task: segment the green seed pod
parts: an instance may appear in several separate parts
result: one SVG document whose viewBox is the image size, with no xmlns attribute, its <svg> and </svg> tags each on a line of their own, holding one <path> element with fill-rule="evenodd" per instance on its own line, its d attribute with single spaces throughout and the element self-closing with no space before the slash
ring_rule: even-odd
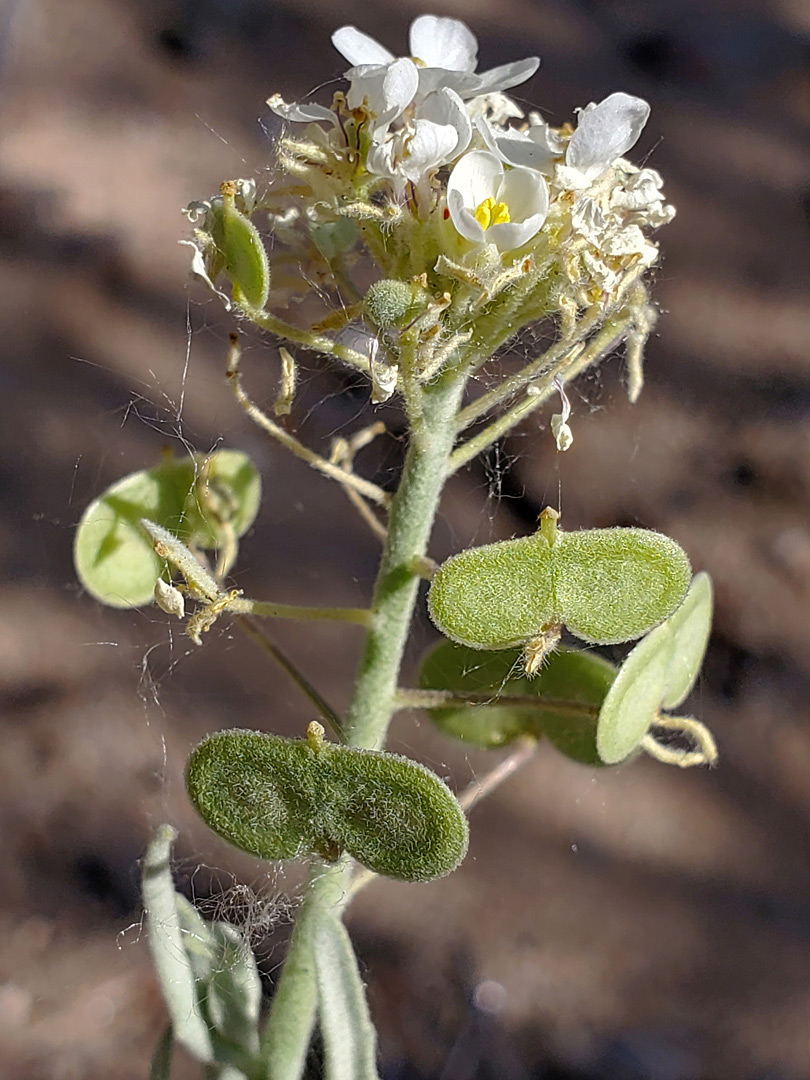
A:
<svg viewBox="0 0 810 1080">
<path fill-rule="evenodd" d="M 691 576 L 689 560 L 678 544 L 663 534 L 638 528 L 611 528 L 559 533 L 554 549 L 554 564 L 556 600 L 563 621 L 571 633 L 586 641 L 598 644 L 614 644 L 638 638 L 670 615 L 683 601 Z"/>
<path fill-rule="evenodd" d="M 327 743 L 312 736 L 305 741 L 239 730 L 220 732 L 208 738 L 194 750 L 187 765 L 186 784 L 192 803 L 208 826 L 235 846 L 264 859 L 277 860 L 316 854 L 334 860 L 345 850 L 374 872 L 409 881 L 426 881 L 450 873 L 463 860 L 468 840 L 467 822 L 456 799 L 441 780 L 424 767 L 400 756 Z"/>
<path fill-rule="evenodd" d="M 262 859 L 281 860 L 301 857 L 323 850 L 326 792 L 315 758 L 320 751 L 313 749 L 306 741 L 279 737 L 246 730 L 230 730 L 213 734 L 194 749 L 186 766 L 186 787 L 192 803 L 206 824 L 216 833 L 238 848 Z"/>
<path fill-rule="evenodd" d="M 206 457 L 196 455 L 197 468 L 194 486 L 189 490 L 185 501 L 180 535 L 188 535 L 186 543 L 205 550 L 218 549 L 226 543 L 230 534 L 238 538 L 244 535 L 255 521 L 261 501 L 261 478 L 256 468 L 246 454 L 237 450 L 223 448 Z"/>
<path fill-rule="evenodd" d="M 236 185 L 232 182 L 224 182 L 221 187 L 223 199 L 222 215 L 214 232 L 214 240 L 224 257 L 226 271 L 231 279 L 234 299 L 239 304 L 258 309 L 263 308 L 268 298 L 270 282 L 270 271 L 267 255 L 259 233 L 252 221 L 235 206 Z"/>
<path fill-rule="evenodd" d="M 155 553 L 151 542 L 139 523 L 143 517 L 155 522 L 186 543 L 199 548 L 218 548 L 227 541 L 228 534 L 239 537 L 250 527 L 258 510 L 262 488 L 259 474 L 246 455 L 238 451 L 222 449 L 208 456 L 198 455 L 193 458 L 169 458 L 152 468 L 135 472 L 117 481 L 86 508 L 74 537 L 74 565 L 81 584 L 95 598 L 106 605 L 124 608 L 141 606 L 154 600 L 155 583 L 163 571 L 164 563 Z"/>
<path fill-rule="evenodd" d="M 373 284 L 366 294 L 364 301 L 365 312 L 368 318 L 376 327 L 383 329 L 404 327 L 426 307 L 426 293 L 422 287 L 409 282 L 392 279 L 383 279 Z"/>
<path fill-rule="evenodd" d="M 554 512 L 546 510 L 541 528 L 534 536 L 474 548 L 447 559 L 434 576 L 428 598 L 430 615 L 437 627 L 452 640 L 479 649 L 504 649 L 540 636 L 555 624 L 564 623 L 575 636 L 599 644 L 616 643 L 638 637 L 670 615 L 683 600 L 690 578 L 689 562 L 683 550 L 670 538 L 648 530 L 623 528 L 584 530 L 568 534 L 556 529 Z"/>
<path fill-rule="evenodd" d="M 668 673 L 665 691 L 661 704 L 664 709 L 677 708 L 689 694 L 696 680 L 703 661 L 711 629 L 713 602 L 713 591 L 711 579 L 707 573 L 701 571 L 694 577 L 684 602 L 666 622 L 673 636 L 673 656 Z"/>
<path fill-rule="evenodd" d="M 625 759 L 637 749 L 659 711 L 664 694 L 673 654 L 673 636 L 666 622 L 645 636 L 628 655 L 621 667 L 603 703 L 598 720 L 596 740 L 600 758 L 607 764 L 615 764 Z"/>
<path fill-rule="evenodd" d="M 552 568 L 552 548 L 540 532 L 532 536 L 488 545 L 461 552 L 444 562 L 433 578 L 428 598 L 430 616 L 441 632 L 456 642 L 478 649 L 507 649 L 538 635 L 547 623 L 556 621 Z"/>
<path fill-rule="evenodd" d="M 539 738 L 544 735 L 565 755 L 588 765 L 600 764 L 595 744 L 596 714 L 615 676 L 615 667 L 594 653 L 561 647 L 547 657 L 537 677 L 530 678 L 523 674 L 522 653 L 516 650 L 493 653 L 484 653 L 444 640 L 429 651 L 422 663 L 418 685 L 424 689 L 446 690 L 453 693 L 492 695 L 492 701 L 485 704 L 430 708 L 429 715 L 444 734 L 484 748 L 504 745 L 523 735 Z M 544 698 L 593 706 L 593 714 L 544 705 Z M 499 704 L 498 697 L 533 696 L 537 704 Z"/>
<path fill-rule="evenodd" d="M 467 853 L 468 829 L 466 818 L 455 797 L 436 775 L 418 763 L 394 754 L 335 746 L 329 748 L 326 772 L 330 789 L 330 831 L 340 845 L 364 865 L 379 874 L 411 882 L 427 881 L 444 876 L 456 869 Z"/>
</svg>

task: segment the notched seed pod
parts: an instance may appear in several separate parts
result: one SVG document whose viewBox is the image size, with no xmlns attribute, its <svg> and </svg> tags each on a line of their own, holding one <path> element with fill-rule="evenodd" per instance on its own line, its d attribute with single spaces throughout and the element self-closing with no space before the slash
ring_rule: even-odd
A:
<svg viewBox="0 0 810 1080">
<path fill-rule="evenodd" d="M 427 294 L 424 288 L 409 282 L 393 279 L 383 279 L 372 284 L 364 298 L 364 310 L 369 320 L 379 329 L 400 328 L 405 326 L 424 310 L 427 304 Z"/>
<path fill-rule="evenodd" d="M 546 737 L 566 756 L 588 765 L 601 764 L 595 742 L 597 713 L 617 672 L 614 666 L 594 653 L 563 647 L 550 654 L 537 677 L 528 677 L 522 669 L 522 654 L 519 650 L 485 653 L 444 640 L 430 650 L 423 660 L 418 682 L 422 689 L 443 690 L 461 695 L 478 694 L 491 699 L 482 704 L 435 707 L 428 710 L 431 719 L 444 734 L 483 748 L 502 746 L 521 736 Z M 531 703 L 501 702 L 499 698 L 530 697 L 536 699 Z M 585 705 L 586 709 L 566 708 L 565 702 L 570 706 Z"/>
<path fill-rule="evenodd" d="M 186 766 L 186 785 L 191 802 L 206 824 L 216 833 L 243 851 L 267 860 L 293 859 L 320 851 L 324 842 L 320 827 L 324 820 L 324 788 L 315 765 L 316 752 L 303 740 L 289 739 L 246 730 L 230 730 L 213 734 L 194 749 Z"/>
<path fill-rule="evenodd" d="M 707 573 L 701 572 L 695 576 L 684 601 L 674 614 L 644 637 L 627 656 L 601 707 L 597 730 L 597 746 L 602 761 L 611 764 L 621 761 L 638 749 L 662 709 L 676 707 L 682 703 L 694 685 L 705 654 L 712 619 L 712 583 Z"/>
<path fill-rule="evenodd" d="M 551 626 L 562 623 L 579 638 L 600 645 L 636 639 L 669 616 L 684 599 L 691 573 L 688 558 L 677 543 L 664 535 L 644 529 L 623 528 L 584 530 L 567 534 L 557 528 L 555 512 L 547 510 L 541 516 L 541 527 L 534 536 L 483 546 L 449 558 L 435 573 L 428 599 L 430 615 L 437 627 L 454 641 L 480 649 L 502 649 L 543 637 Z M 531 665 L 534 650 L 527 657 Z"/>
<path fill-rule="evenodd" d="M 168 456 L 155 467 L 135 472 L 115 482 L 85 509 L 74 537 L 74 564 L 79 581 L 88 592 L 105 605 L 123 608 L 141 606 L 154 600 L 155 583 L 165 567 L 139 523 L 145 518 L 156 523 L 193 548 L 216 549 L 244 534 L 253 522 L 260 504 L 261 482 L 258 472 L 244 453 L 223 448 L 210 455 L 178 458 Z"/>
<path fill-rule="evenodd" d="M 532 536 L 470 549 L 450 558 L 440 566 L 432 581 L 428 597 L 430 617 L 441 632 L 458 643 L 479 649 L 506 649 L 538 636 L 545 625 L 555 622 L 555 606 L 551 568 L 552 550 L 544 535 L 538 533 Z"/>
<path fill-rule="evenodd" d="M 207 825 L 235 846 L 263 859 L 280 860 L 315 854 L 332 862 L 345 850 L 374 872 L 408 881 L 425 881 L 448 874 L 459 865 L 467 850 L 468 834 L 466 818 L 448 787 L 425 767 L 396 755 L 326 743 L 318 725 L 310 725 L 306 741 L 241 730 L 220 732 L 208 738 L 191 753 L 185 778 L 190 799 Z"/>
<path fill-rule="evenodd" d="M 601 708 L 597 728 L 597 748 L 601 759 L 607 764 L 617 764 L 637 750 L 659 710 L 673 653 L 672 636 L 666 622 L 645 636 L 627 656 L 609 691 Z"/>
<path fill-rule="evenodd" d="M 466 818 L 456 798 L 435 774 L 416 762 L 394 754 L 333 746 L 326 765 L 330 786 L 330 830 L 344 847 L 361 863 L 378 874 L 410 882 L 423 882 L 447 875 L 457 868 L 467 852 L 468 830 Z"/>
</svg>

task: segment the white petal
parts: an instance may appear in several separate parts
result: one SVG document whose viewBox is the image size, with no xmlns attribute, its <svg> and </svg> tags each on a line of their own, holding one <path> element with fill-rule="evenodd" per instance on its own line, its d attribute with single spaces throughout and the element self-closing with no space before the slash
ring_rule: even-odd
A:
<svg viewBox="0 0 810 1080">
<path fill-rule="evenodd" d="M 410 180 L 416 183 L 429 171 L 436 168 L 448 160 L 454 152 L 458 137 L 456 129 L 450 125 L 439 125 L 427 120 L 417 120 L 414 124 L 414 135 L 408 142 L 401 168 L 402 173 Z"/>
<path fill-rule="evenodd" d="M 273 112 L 289 122 L 303 123 L 322 122 L 337 124 L 337 119 L 334 113 L 326 107 L 315 103 L 298 104 L 294 103 L 290 104 L 284 102 L 280 95 L 276 94 L 267 100 L 267 104 Z"/>
<path fill-rule="evenodd" d="M 385 116 L 389 121 L 400 115 L 412 102 L 419 84 L 418 70 L 414 62 L 406 57 L 393 62 L 388 68 L 383 81 L 383 109 L 380 115 L 380 121 Z"/>
<path fill-rule="evenodd" d="M 364 64 L 370 64 L 381 65 L 390 63 L 396 58 L 374 39 L 358 30 L 353 26 L 344 26 L 333 33 L 331 39 L 334 46 L 348 62 L 354 66 Z"/>
<path fill-rule="evenodd" d="M 529 57 L 522 60 L 509 63 L 492 69 L 479 75 L 470 76 L 463 89 L 458 89 L 461 96 L 465 98 L 506 90 L 524 82 L 537 72 L 541 60 L 537 57 Z"/>
<path fill-rule="evenodd" d="M 504 201 L 509 208 L 510 218 L 521 221 L 540 214 L 544 220 L 548 210 L 549 199 L 547 182 L 542 174 L 532 169 L 517 167 L 506 172 L 496 194 L 497 201 Z"/>
<path fill-rule="evenodd" d="M 351 83 L 347 96 L 348 106 L 353 109 L 366 107 L 376 120 L 372 130 L 376 137 L 411 104 L 419 84 L 418 68 L 410 59 L 404 58 L 385 65 L 363 65 L 349 70 L 346 74 Z"/>
<path fill-rule="evenodd" d="M 511 220 L 507 223 L 492 225 L 486 232 L 486 238 L 502 251 L 510 250 L 523 246 L 541 229 L 548 212 L 548 188 L 544 177 L 534 169 L 515 168 L 506 172 L 496 194 L 497 201 L 504 201 L 509 208 Z"/>
<path fill-rule="evenodd" d="M 487 198 L 494 197 L 504 172 L 503 166 L 496 156 L 486 151 L 473 151 L 463 156 L 455 166 L 450 175 L 447 187 L 449 205 L 451 193 L 457 192 L 461 198 L 462 204 L 473 212 Z"/>
<path fill-rule="evenodd" d="M 417 121 L 422 119 L 430 121 L 435 124 L 452 126 L 456 133 L 456 141 L 444 161 L 464 152 L 469 145 L 472 135 L 472 126 L 468 113 L 462 100 L 453 90 L 445 88 L 427 96 L 416 112 Z"/>
<path fill-rule="evenodd" d="M 507 163 L 550 172 L 555 157 L 546 146 L 537 143 L 527 134 L 517 130 L 508 129 L 504 131 L 500 131 L 487 122 L 484 117 L 479 117 L 476 122 L 476 127 L 490 150 Z"/>
<path fill-rule="evenodd" d="M 650 113 L 650 106 L 642 99 L 618 92 L 611 95 L 596 106 L 590 106 L 580 113 L 578 126 L 569 143 L 566 153 L 566 165 L 577 170 L 594 179 L 608 168 L 636 143 Z"/>
<path fill-rule="evenodd" d="M 473 212 L 464 205 L 463 197 L 458 189 L 448 190 L 447 201 L 451 219 L 457 232 L 471 242 L 478 244 L 484 243 L 486 238 L 485 230 L 475 218 Z"/>
<path fill-rule="evenodd" d="M 476 67 L 478 46 L 475 36 L 463 22 L 452 18 L 425 15 L 417 18 L 411 25 L 409 42 L 412 56 L 422 61 L 426 67 L 444 68 L 453 71 L 474 72 Z"/>
<path fill-rule="evenodd" d="M 503 125 L 510 119 L 523 119 L 525 114 L 521 108 L 509 97 L 505 93 L 495 92 L 490 94 L 480 95 L 470 100 L 467 105 L 470 116 L 475 120 L 480 116 L 484 117 L 491 123 Z"/>
</svg>

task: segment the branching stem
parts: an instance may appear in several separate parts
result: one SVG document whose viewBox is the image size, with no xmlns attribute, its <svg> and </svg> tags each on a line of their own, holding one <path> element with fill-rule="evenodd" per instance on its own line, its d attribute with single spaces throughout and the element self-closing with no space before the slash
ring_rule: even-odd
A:
<svg viewBox="0 0 810 1080">
<path fill-rule="evenodd" d="M 293 454 L 327 477 L 355 490 L 360 494 L 384 507 L 390 505 L 390 496 L 375 484 L 347 471 L 308 448 L 283 428 L 272 420 L 252 401 L 243 388 L 239 366 L 241 356 L 238 335 L 232 333 L 226 372 L 237 400 L 250 419 Z"/>
</svg>

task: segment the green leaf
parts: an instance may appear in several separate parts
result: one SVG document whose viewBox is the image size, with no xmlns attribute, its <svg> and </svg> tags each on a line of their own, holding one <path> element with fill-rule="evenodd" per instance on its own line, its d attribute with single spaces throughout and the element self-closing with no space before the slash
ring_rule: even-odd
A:
<svg viewBox="0 0 810 1080">
<path fill-rule="evenodd" d="M 451 872 L 465 856 L 468 837 L 466 820 L 454 796 L 440 779 L 423 766 L 395 755 L 325 743 L 315 746 L 306 741 L 238 730 L 213 734 L 192 752 L 185 776 L 191 801 L 208 826 L 236 846 L 263 859 L 280 860 L 315 854 L 334 860 L 344 849 L 373 871 L 409 881 L 429 880 Z"/>
<path fill-rule="evenodd" d="M 468 706 L 436 707 L 428 710 L 430 717 L 445 734 L 484 748 L 504 745 L 523 735 L 539 738 L 544 735 L 567 756 L 587 764 L 600 764 L 595 745 L 596 717 L 542 705 L 545 697 L 600 707 L 616 673 L 615 667 L 594 653 L 561 646 L 547 657 L 537 677 L 530 678 L 523 674 L 521 651 L 515 650 L 485 653 L 444 640 L 428 652 L 422 662 L 418 683 L 422 689 L 446 690 L 458 694 L 492 694 L 492 703 Z M 536 705 L 498 704 L 499 696 L 536 696 Z"/>
<path fill-rule="evenodd" d="M 628 655 L 620 669 L 607 695 L 600 711 L 597 728 L 597 746 L 600 757 L 606 764 L 614 764 L 625 759 L 637 749 L 659 710 L 666 686 L 673 655 L 673 635 L 668 624 L 664 623 L 645 636 Z"/>
<path fill-rule="evenodd" d="M 219 450 L 208 456 L 198 455 L 193 458 L 167 458 L 155 467 L 130 474 L 114 483 L 85 509 L 74 537 L 74 562 L 78 578 L 85 589 L 99 601 L 109 606 L 125 608 L 145 605 L 153 600 L 155 583 L 164 571 L 164 563 L 154 552 L 152 543 L 141 527 L 141 518 L 152 520 L 185 543 L 202 548 L 219 547 L 227 541 L 226 526 L 231 535 L 240 536 L 251 526 L 258 510 L 261 491 L 260 476 L 246 455 L 236 450 Z"/>
<path fill-rule="evenodd" d="M 365 993 L 350 938 L 341 921 L 330 910 L 319 912 L 312 943 L 319 999 L 319 1013 L 325 1053 L 325 1080 L 379 1080 L 376 1064 L 376 1034 L 368 1009 Z"/>
<path fill-rule="evenodd" d="M 178 914 L 170 864 L 171 848 L 177 832 L 165 824 L 158 829 L 146 852 L 142 868 L 142 893 L 146 916 L 147 938 L 155 969 L 173 1026 L 174 1037 L 200 1061 L 211 1062 L 214 1056 L 211 1035 L 200 1009 L 194 972 L 185 947 L 184 935 Z"/>
<path fill-rule="evenodd" d="M 224 922 L 215 922 L 209 926 L 216 950 L 213 967 L 206 989 L 206 1002 L 210 1018 L 219 1036 L 244 1054 L 255 1054 L 259 1047 L 258 1025 L 261 1002 L 261 983 L 253 953 L 236 928 Z"/>
<path fill-rule="evenodd" d="M 683 600 L 690 580 L 690 564 L 683 550 L 670 538 L 648 530 L 618 528 L 562 533 L 545 511 L 546 519 L 536 535 L 471 549 L 448 559 L 434 575 L 428 599 L 430 615 L 437 627 L 451 640 L 479 649 L 503 649 L 526 642 L 561 622 L 575 635 L 589 642 L 607 644 L 638 638 L 673 612 Z"/>
<path fill-rule="evenodd" d="M 713 602 L 713 592 L 711 579 L 707 573 L 701 572 L 695 575 L 684 602 L 670 618 L 668 624 L 673 636 L 673 656 L 668 673 L 664 695 L 661 703 L 663 708 L 670 709 L 676 708 L 686 699 L 696 680 L 703 661 L 711 629 Z"/>
<path fill-rule="evenodd" d="M 547 622 L 554 621 L 555 605 L 551 567 L 552 556 L 548 541 L 539 533 L 532 536 L 470 549 L 448 559 L 437 571 L 432 581 L 428 599 L 430 615 L 434 623 L 445 635 L 458 643 L 480 649 L 504 649 L 521 643 L 538 634 Z"/>
<path fill-rule="evenodd" d="M 571 633 L 584 640 L 599 644 L 619 643 L 639 637 L 673 613 L 683 600 L 691 578 L 689 559 L 677 543 L 665 535 L 648 530 L 632 528 L 613 528 L 560 533 L 554 548 L 554 561 L 556 600 L 563 621 Z"/>
</svg>

